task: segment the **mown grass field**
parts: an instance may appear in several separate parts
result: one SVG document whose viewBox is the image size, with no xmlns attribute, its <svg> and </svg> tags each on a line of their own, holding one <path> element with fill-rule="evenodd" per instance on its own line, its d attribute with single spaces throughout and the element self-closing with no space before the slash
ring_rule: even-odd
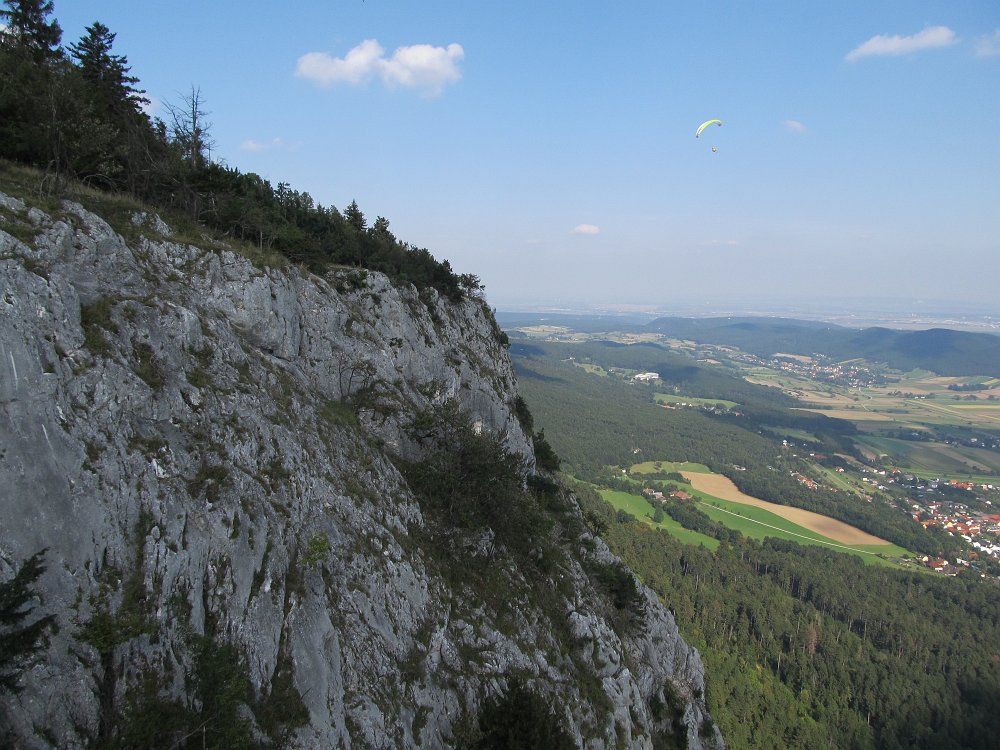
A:
<svg viewBox="0 0 1000 750">
<path fill-rule="evenodd" d="M 632 465 L 629 470 L 629 474 L 645 474 L 661 472 L 666 473 L 674 472 L 679 473 L 686 471 L 702 473 L 710 473 L 711 471 L 708 467 L 703 464 L 693 462 L 653 461 L 648 461 Z"/>
<path fill-rule="evenodd" d="M 857 555 L 868 563 L 896 567 L 900 566 L 890 558 L 913 556 L 908 551 L 896 545 L 844 545 L 795 524 L 765 509 L 724 500 L 700 493 L 691 493 L 699 496 L 699 508 L 713 519 L 752 538 L 761 540 L 767 537 L 781 538 L 803 544 L 810 544 L 827 547 L 844 553 Z"/>
<path fill-rule="evenodd" d="M 799 543 L 823 546 L 849 554 L 854 554 L 870 564 L 901 567 L 890 558 L 913 556 L 908 551 L 895 545 L 865 545 L 847 546 L 805 529 L 764 509 L 719 499 L 689 488 L 688 493 L 697 497 L 698 507 L 711 518 L 754 539 L 762 540 L 767 537 L 781 538 Z M 683 543 L 702 545 L 714 551 L 719 546 L 718 540 L 703 534 L 685 528 L 668 516 L 659 525 L 652 520 L 653 508 L 643 496 L 614 490 L 598 489 L 602 497 L 616 510 L 624 510 L 652 527 L 663 529 Z"/>
<path fill-rule="evenodd" d="M 655 393 L 654 396 L 655 401 L 660 404 L 679 405 L 702 406 L 722 406 L 728 409 L 739 406 L 739 404 L 735 402 L 723 399 L 715 399 L 694 397 L 660 393 Z"/>
<path fill-rule="evenodd" d="M 713 551 L 719 547 L 719 541 L 712 537 L 687 529 L 665 514 L 663 521 L 659 523 L 654 522 L 652 517 L 653 509 L 647 500 L 643 497 L 619 491 L 595 488 L 608 503 L 616 510 L 623 510 L 654 528 L 663 529 L 683 543 L 695 545 L 702 545 Z"/>
</svg>

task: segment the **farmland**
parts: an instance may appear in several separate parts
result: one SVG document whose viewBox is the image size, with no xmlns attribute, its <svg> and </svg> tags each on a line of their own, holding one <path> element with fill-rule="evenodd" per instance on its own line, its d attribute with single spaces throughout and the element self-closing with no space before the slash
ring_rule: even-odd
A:
<svg viewBox="0 0 1000 750">
<path fill-rule="evenodd" d="M 722 476 L 695 470 L 685 473 L 685 477 L 694 480 L 691 487 L 686 489 L 702 511 L 712 519 L 753 539 L 778 538 L 809 545 L 817 545 L 856 555 L 869 564 L 897 565 L 890 558 L 910 557 L 912 553 L 830 518 L 787 506 L 779 506 L 742 495 Z M 666 515 L 660 523 L 653 520 L 654 507 L 646 498 L 634 493 L 599 488 L 601 497 L 617 510 L 624 511 L 652 527 L 664 530 L 683 543 L 703 546 L 714 551 L 720 543 L 714 538 L 686 528 Z M 640 473 L 639 468 L 649 466 L 650 462 L 631 468 L 630 474 Z M 671 462 L 662 462 L 665 467 Z"/>
<path fill-rule="evenodd" d="M 986 676 L 996 685 L 996 621 L 1000 488 L 995 478 L 976 486 L 967 478 L 974 469 L 986 480 L 997 467 L 999 429 L 990 427 L 998 381 L 972 376 L 943 378 L 926 371 L 900 372 L 860 360 L 842 364 L 781 345 L 768 350 L 794 353 L 778 358 L 705 343 L 677 347 L 665 339 L 628 345 L 625 333 L 589 333 L 573 341 L 569 329 L 557 339 L 512 344 L 519 385 L 539 427 L 543 427 L 581 504 L 587 526 L 669 604 L 679 626 L 699 644 L 711 674 L 705 692 L 718 712 L 737 705 L 740 714 L 720 719 L 737 747 L 944 747 L 960 731 L 953 726 L 921 745 L 909 731 L 919 720 L 906 712 L 913 706 L 952 706 L 936 716 L 964 721 L 971 707 L 965 687 Z M 759 715 L 766 721 L 788 716 L 795 728 L 807 717 L 824 717 L 827 745 L 778 728 L 757 746 L 751 738 L 765 735 L 758 727 L 738 735 L 748 723 L 747 699 L 760 698 Z M 886 745 L 862 736 L 868 726 L 890 720 L 903 743 Z M 973 739 L 994 713 L 992 704 L 967 722 Z M 858 695 L 893 696 L 893 701 L 854 709 Z M 660 378 L 638 383 L 626 373 L 655 372 Z M 934 479 L 895 469 L 903 465 L 933 473 Z M 859 731 L 829 734 L 834 726 L 850 725 Z M 720 398 L 739 407 L 716 408 Z M 875 537 L 895 544 L 863 544 Z"/>
</svg>

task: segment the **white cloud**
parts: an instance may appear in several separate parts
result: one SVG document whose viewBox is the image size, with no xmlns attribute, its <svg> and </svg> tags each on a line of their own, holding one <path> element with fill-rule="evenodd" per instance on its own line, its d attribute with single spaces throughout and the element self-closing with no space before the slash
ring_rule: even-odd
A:
<svg viewBox="0 0 1000 750">
<path fill-rule="evenodd" d="M 1000 56 L 1000 29 L 997 29 L 993 34 L 984 36 L 979 39 L 976 46 L 976 55 L 979 57 L 989 57 Z"/>
<path fill-rule="evenodd" d="M 243 141 L 240 145 L 240 149 L 245 151 L 258 152 L 273 148 L 280 148 L 285 145 L 282 139 L 278 137 L 275 137 L 268 143 L 259 142 L 249 138 Z"/>
<path fill-rule="evenodd" d="M 439 93 L 445 85 L 457 82 L 461 76 L 456 64 L 464 58 L 464 51 L 461 45 L 454 43 L 445 48 L 422 44 L 398 48 L 392 58 L 382 62 L 381 76 L 387 84 L 421 88 L 431 93 Z"/>
<path fill-rule="evenodd" d="M 848 53 L 845 59 L 852 62 L 866 56 L 885 56 L 909 54 L 926 49 L 948 46 L 956 42 L 957 38 L 954 31 L 945 26 L 935 26 L 926 28 L 916 34 L 908 36 L 891 35 L 876 35 L 863 43 Z"/>
<path fill-rule="evenodd" d="M 600 234 L 601 229 L 597 226 L 592 224 L 578 224 L 571 232 L 571 234 L 588 235 L 595 235 Z"/>
<path fill-rule="evenodd" d="M 806 126 L 802 122 L 792 119 L 787 119 L 783 121 L 784 128 L 791 132 L 800 133 L 806 131 Z"/>
<path fill-rule="evenodd" d="M 400 86 L 420 89 L 429 95 L 439 95 L 445 86 L 457 82 L 462 76 L 457 64 L 465 57 L 463 47 L 455 42 L 443 48 L 422 44 L 400 47 L 390 57 L 386 57 L 384 48 L 375 39 L 367 39 L 351 50 L 342 58 L 335 58 L 326 53 L 311 52 L 299 57 L 296 69 L 296 75 L 326 87 L 341 83 L 359 86 L 377 77 L 387 86 Z"/>
</svg>

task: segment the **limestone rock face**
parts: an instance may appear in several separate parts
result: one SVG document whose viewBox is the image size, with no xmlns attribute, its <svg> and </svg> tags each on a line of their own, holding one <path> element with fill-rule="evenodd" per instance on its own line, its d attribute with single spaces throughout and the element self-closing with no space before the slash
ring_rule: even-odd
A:
<svg viewBox="0 0 1000 750">
<path fill-rule="evenodd" d="M 533 471 L 531 440 L 515 417 L 516 378 L 492 316 L 482 299 L 454 302 L 359 269 L 341 269 L 319 278 L 294 267 L 257 267 L 242 254 L 209 240 L 185 241 L 156 215 L 138 213 L 117 230 L 77 203 L 44 212 L 0 192 L 0 581 L 36 551 L 47 549 L 35 615 L 55 614 L 58 627 L 21 675 L 18 693 L 0 693 L 0 745 L 29 748 L 80 748 L 125 736 L 142 737 L 137 718 L 207 710 L 209 678 L 228 668 L 246 685 L 241 715 L 260 747 L 448 748 L 483 701 L 503 693 L 514 676 L 549 697 L 581 748 L 652 748 L 666 732 L 691 748 L 723 746 L 703 703 L 704 673 L 698 653 L 684 643 L 670 614 L 645 587 L 639 618 L 624 628 L 588 576 L 587 564 L 618 564 L 601 541 L 579 524 L 561 566 L 551 573 L 554 596 L 539 602 L 536 583 L 500 554 L 490 572 L 512 596 L 491 597 L 441 568 L 427 542 L 425 514 L 397 467 L 398 460 L 419 461 L 423 450 L 408 428 L 415 416 L 451 401 Z M 470 564 L 482 566 L 481 547 L 469 545 Z"/>
</svg>

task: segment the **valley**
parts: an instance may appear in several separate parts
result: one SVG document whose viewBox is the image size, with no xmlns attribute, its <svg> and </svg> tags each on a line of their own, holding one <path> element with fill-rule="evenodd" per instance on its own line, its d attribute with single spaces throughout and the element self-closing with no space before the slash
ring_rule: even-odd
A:
<svg viewBox="0 0 1000 750">
<path fill-rule="evenodd" d="M 573 346 L 564 346 L 565 361 L 582 371 L 650 391 L 653 403 L 668 411 L 686 410 L 738 421 L 746 410 L 739 399 L 722 397 L 740 389 L 736 382 L 767 388 L 787 411 L 777 425 L 750 416 L 760 434 L 772 439 L 791 465 L 785 470 L 806 488 L 845 493 L 868 503 L 880 502 L 900 512 L 900 521 L 911 520 L 943 529 L 968 550 L 955 558 L 981 572 L 1000 570 L 1000 436 L 1000 378 L 975 374 L 942 376 L 925 369 L 903 372 L 857 356 L 839 362 L 819 352 L 807 355 L 779 351 L 771 355 L 752 354 L 728 344 L 711 344 L 631 326 L 622 331 L 580 331 L 568 326 L 523 326 L 517 329 L 525 341 L 563 345 L 575 344 L 585 355 L 572 355 Z M 664 373 L 645 370 L 633 352 L 648 354 L 658 349 L 674 357 Z M 926 549 L 911 552 L 909 558 L 940 569 L 941 551 Z M 790 415 L 797 412 L 818 417 L 810 430 Z M 589 347 L 601 341 L 601 356 L 595 357 Z M 691 371 L 685 375 L 680 367 L 685 358 Z M 837 434 L 837 446 L 830 446 L 830 433 Z M 612 353 L 632 351 L 617 361 Z M 760 352 L 767 346 L 758 340 L 753 346 Z M 949 571 L 954 573 L 961 565 L 951 561 Z M 780 499 L 777 505 L 788 508 L 789 501 Z M 768 398 L 757 391 L 752 400 Z"/>
<path fill-rule="evenodd" d="M 562 463 L 562 476 L 580 498 L 588 523 L 668 605 L 689 642 L 699 645 L 708 668 L 707 701 L 731 747 L 745 748 L 802 747 L 988 747 L 1000 691 L 997 585 L 1000 572 L 1000 432 L 993 423 L 998 380 L 973 371 L 940 375 L 928 366 L 904 371 L 859 355 L 837 358 L 811 349 L 806 332 L 769 346 L 758 340 L 753 353 L 728 342 L 710 342 L 638 325 L 607 327 L 592 321 L 535 324 L 521 316 L 513 328 L 498 316 L 508 334 L 520 392 Z"/>
</svg>

